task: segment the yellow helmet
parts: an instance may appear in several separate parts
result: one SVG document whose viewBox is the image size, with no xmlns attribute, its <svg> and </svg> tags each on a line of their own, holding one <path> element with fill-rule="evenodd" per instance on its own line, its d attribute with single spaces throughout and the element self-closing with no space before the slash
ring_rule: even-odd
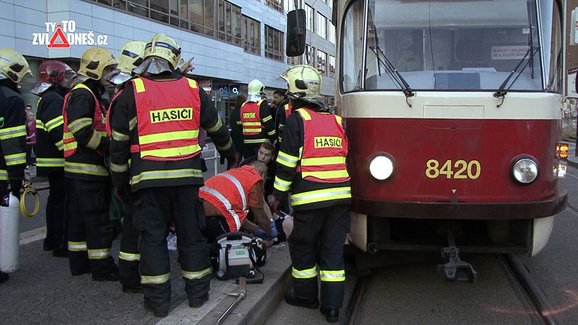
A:
<svg viewBox="0 0 578 325">
<path fill-rule="evenodd" d="M 247 100 L 251 102 L 255 102 L 261 99 L 261 95 L 264 91 L 265 87 L 262 82 L 256 79 L 253 80 L 248 83 L 248 96 Z"/>
<path fill-rule="evenodd" d="M 281 76 L 288 84 L 288 95 L 294 98 L 312 99 L 321 98 L 320 88 L 321 90 L 321 75 L 318 70 L 311 66 L 307 65 L 295 65 L 285 71 Z"/>
<path fill-rule="evenodd" d="M 143 59 L 144 55 L 144 51 L 146 43 L 142 41 L 128 41 L 121 50 L 120 61 L 117 68 L 122 72 L 130 74 L 135 67 L 139 66 Z"/>
<path fill-rule="evenodd" d="M 0 51 L 0 79 L 9 79 L 16 83 L 20 83 L 27 73 L 33 76 L 28 63 L 25 58 L 18 52 L 12 49 L 8 48 L 2 48 Z"/>
<path fill-rule="evenodd" d="M 77 74 L 96 80 L 100 80 L 103 76 L 104 70 L 108 67 L 114 67 L 118 65 L 118 61 L 110 51 L 104 48 L 92 47 L 85 51 L 82 56 L 79 69 Z"/>
<path fill-rule="evenodd" d="M 155 57 L 159 57 L 169 62 L 173 69 L 177 67 L 181 56 L 181 50 L 178 44 L 172 39 L 168 37 L 162 33 L 158 33 L 152 37 L 146 45 L 144 51 L 144 58 Z"/>
</svg>

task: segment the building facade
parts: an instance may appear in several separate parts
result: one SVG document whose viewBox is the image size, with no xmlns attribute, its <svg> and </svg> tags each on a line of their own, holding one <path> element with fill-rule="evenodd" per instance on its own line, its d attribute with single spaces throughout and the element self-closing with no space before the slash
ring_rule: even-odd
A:
<svg viewBox="0 0 578 325">
<path fill-rule="evenodd" d="M 314 29 L 308 31 L 309 52 L 300 59 L 286 58 L 285 50 L 286 11 L 294 8 L 295 0 L 23 0 L 0 0 L 0 46 L 13 48 L 24 54 L 30 64 L 35 77 L 25 79 L 22 86 L 26 102 L 34 106 L 38 98 L 28 93 L 36 82 L 38 65 L 45 59 L 59 59 L 76 68 L 83 52 L 92 45 L 110 49 L 117 57 L 124 43 L 133 40 L 147 40 L 156 33 L 161 32 L 176 40 L 181 47 L 183 59 L 194 58 L 192 74 L 211 95 L 221 114 L 227 118 L 237 95 L 246 92 L 246 86 L 252 79 L 259 79 L 264 83 L 268 94 L 277 89 L 285 89 L 287 84 L 278 76 L 293 63 L 307 62 L 323 70 L 325 77 L 322 91 L 330 103 L 333 96 L 334 80 L 327 67 L 330 52 L 334 60 L 335 45 L 328 40 L 328 19 L 322 17 L 331 17 L 329 0 L 310 1 L 319 3 L 313 7 L 302 1 L 297 5 L 315 9 L 307 15 L 313 27 L 319 19 L 318 35 Z M 318 59 L 315 52 L 321 55 Z"/>
</svg>

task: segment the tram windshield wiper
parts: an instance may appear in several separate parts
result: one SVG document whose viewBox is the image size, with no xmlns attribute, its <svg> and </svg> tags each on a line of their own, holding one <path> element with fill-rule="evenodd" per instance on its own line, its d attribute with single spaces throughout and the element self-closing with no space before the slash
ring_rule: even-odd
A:
<svg viewBox="0 0 578 325">
<path fill-rule="evenodd" d="M 413 91 L 407 82 L 402 76 L 380 48 L 377 44 L 374 46 L 368 46 L 373 51 L 377 58 L 380 66 L 387 72 L 395 83 L 399 86 L 406 97 L 406 99 L 415 95 Z M 381 76 L 381 69 L 378 68 L 379 73 Z"/>
<path fill-rule="evenodd" d="M 506 95 L 508 91 L 517 80 L 525 69 L 532 63 L 533 66 L 533 56 L 538 52 L 538 48 L 530 47 L 524 56 L 523 56 L 518 63 L 503 82 L 498 89 L 493 95 L 494 97 L 498 98 L 502 98 Z M 517 76 L 512 81 L 511 79 L 517 72 Z M 529 60 L 525 59 L 529 58 Z"/>
</svg>

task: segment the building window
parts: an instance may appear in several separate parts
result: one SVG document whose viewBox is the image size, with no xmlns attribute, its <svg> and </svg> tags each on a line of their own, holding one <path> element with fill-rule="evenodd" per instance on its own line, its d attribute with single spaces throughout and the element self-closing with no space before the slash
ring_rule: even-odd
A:
<svg viewBox="0 0 578 325">
<path fill-rule="evenodd" d="M 335 72 L 336 60 L 335 56 L 331 55 L 329 55 L 328 65 L 329 75 L 331 77 L 335 77 Z"/>
<path fill-rule="evenodd" d="M 296 9 L 303 8 L 303 1 L 301 0 L 285 0 L 284 3 L 284 8 L 285 12 L 288 12 Z M 297 7 L 295 7 L 295 2 L 297 2 Z"/>
<path fill-rule="evenodd" d="M 287 63 L 291 65 L 298 65 L 303 64 L 303 56 L 297 56 L 295 57 L 288 57 Z"/>
<path fill-rule="evenodd" d="M 269 26 L 265 25 L 265 37 L 266 41 L 265 46 L 265 57 L 267 57 L 279 61 L 284 61 L 284 53 L 283 55 L 284 49 L 283 45 L 284 39 L 284 34 L 281 32 Z"/>
<path fill-rule="evenodd" d="M 327 36 L 327 18 L 318 12 L 316 12 L 316 22 L 317 22 L 315 26 L 317 35 L 321 36 L 322 38 L 326 38 Z"/>
<path fill-rule="evenodd" d="M 305 6 L 306 16 L 306 29 L 312 31 L 314 31 L 314 12 L 313 8 L 308 5 Z"/>
<path fill-rule="evenodd" d="M 218 33 L 218 38 L 227 42 L 235 44 L 240 45 L 241 41 L 240 29 L 241 19 L 240 21 L 241 12 L 241 8 L 227 1 L 223 0 L 218 0 L 218 24 L 219 28 Z"/>
<path fill-rule="evenodd" d="M 317 68 L 321 74 L 326 75 L 327 73 L 326 64 L 327 66 L 327 53 L 323 52 L 324 51 L 317 50 L 316 65 Z"/>
<path fill-rule="evenodd" d="M 336 44 L 336 35 L 335 26 L 330 22 L 327 27 L 328 33 L 327 38 L 332 44 Z"/>
<path fill-rule="evenodd" d="M 260 55 L 260 22 L 257 21 L 249 17 L 242 15 L 241 34 L 242 42 L 245 52 Z"/>
<path fill-rule="evenodd" d="M 314 63 L 314 51 L 315 49 L 311 46 L 307 44 L 305 50 L 305 64 L 312 65 L 310 66 L 315 66 Z"/>
<path fill-rule="evenodd" d="M 275 9 L 280 12 L 283 12 L 284 8 L 284 1 L 282 0 L 266 0 L 266 4 L 271 7 Z M 293 0 L 288 0 L 291 1 Z"/>
</svg>

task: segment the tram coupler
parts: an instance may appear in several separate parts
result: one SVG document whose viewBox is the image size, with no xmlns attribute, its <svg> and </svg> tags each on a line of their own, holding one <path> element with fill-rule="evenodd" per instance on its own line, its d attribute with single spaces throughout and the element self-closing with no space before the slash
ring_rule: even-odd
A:
<svg viewBox="0 0 578 325">
<path fill-rule="evenodd" d="M 453 245 L 448 247 L 443 247 L 441 250 L 441 257 L 448 259 L 447 263 L 438 265 L 438 273 L 444 274 L 447 280 L 456 281 L 467 281 L 473 285 L 477 280 L 477 273 L 471 264 L 467 262 L 461 260 L 459 256 L 459 249 Z"/>
</svg>

